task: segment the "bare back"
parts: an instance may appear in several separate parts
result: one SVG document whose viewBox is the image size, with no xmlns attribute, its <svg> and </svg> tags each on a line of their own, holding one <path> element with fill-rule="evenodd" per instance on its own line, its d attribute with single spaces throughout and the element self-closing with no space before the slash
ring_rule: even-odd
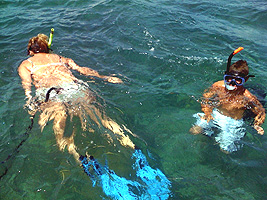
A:
<svg viewBox="0 0 267 200">
<path fill-rule="evenodd" d="M 49 87 L 60 85 L 63 83 L 75 81 L 76 79 L 68 67 L 68 64 L 66 64 L 65 60 L 66 59 L 55 54 L 51 54 L 39 53 L 28 59 L 28 63 L 26 67 L 30 71 L 33 82 L 36 88 L 44 87 L 48 88 Z"/>
</svg>

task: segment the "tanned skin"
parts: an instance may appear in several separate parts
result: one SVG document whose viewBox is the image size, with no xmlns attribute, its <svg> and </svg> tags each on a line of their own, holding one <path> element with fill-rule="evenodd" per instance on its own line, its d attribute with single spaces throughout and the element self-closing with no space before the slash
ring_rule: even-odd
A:
<svg viewBox="0 0 267 200">
<path fill-rule="evenodd" d="M 202 110 L 205 114 L 204 119 L 208 122 L 213 119 L 212 114 L 213 109 L 216 108 L 224 115 L 230 117 L 234 119 L 242 119 L 246 110 L 250 110 L 256 115 L 254 119 L 253 126 L 257 130 L 258 134 L 263 135 L 265 130 L 260 126 L 264 123 L 266 114 L 265 115 L 265 110 L 262 105 L 259 101 L 256 96 L 252 95 L 248 90 L 242 86 L 231 85 L 236 88 L 233 90 L 227 90 L 223 80 L 214 83 L 203 95 L 203 100 L 201 103 Z M 201 132 L 201 127 L 194 126 L 189 130 L 193 134 L 197 134 Z"/>
<path fill-rule="evenodd" d="M 73 100 L 73 104 L 78 105 L 80 107 L 70 105 L 66 102 L 59 102 L 47 101 L 47 100 L 32 111 L 28 111 L 33 116 L 38 110 L 41 112 L 38 123 L 42 131 L 48 121 L 53 120 L 53 128 L 57 143 L 61 151 L 63 151 L 67 145 L 68 152 L 73 155 L 75 159 L 79 162 L 79 155 L 76 149 L 77 149 L 74 143 L 74 131 L 70 137 L 64 136 L 64 133 L 66 122 L 68 115 L 73 116 L 78 116 L 81 121 L 82 127 L 84 131 L 88 129 L 85 118 L 85 116 L 89 116 L 93 122 L 95 122 L 99 127 L 101 123 L 106 128 L 113 132 L 122 145 L 134 148 L 134 145 L 127 134 L 125 135 L 122 128 L 114 121 L 108 117 L 95 106 L 91 103 L 94 99 L 89 89 L 83 99 Z M 22 62 L 18 69 L 18 72 L 22 80 L 22 85 L 24 89 L 27 100 L 26 106 L 30 105 L 32 97 L 31 92 L 32 82 L 36 89 L 43 88 L 51 89 L 66 83 L 73 83 L 79 80 L 72 74 L 71 70 L 75 70 L 87 76 L 100 78 L 112 83 L 122 83 L 122 80 L 116 77 L 100 75 L 97 71 L 86 67 L 80 67 L 71 59 L 62 57 L 56 54 L 46 53 L 37 53 L 29 50 L 29 53 L 32 57 Z M 80 109 L 81 106 L 84 109 Z"/>
<path fill-rule="evenodd" d="M 68 58 L 61 57 L 61 60 L 65 65 L 57 65 L 53 66 L 48 64 L 58 63 L 60 62 L 60 58 L 57 54 L 43 53 L 36 53 L 29 51 L 32 56 L 29 61 L 28 59 L 23 61 L 19 67 L 18 72 L 22 80 L 22 85 L 25 91 L 25 95 L 29 100 L 31 97 L 31 84 L 33 79 L 33 85 L 37 88 L 44 87 L 48 88 L 56 85 L 60 85 L 62 83 L 71 82 L 77 80 L 70 70 L 75 70 L 79 72 L 84 75 L 92 77 L 97 77 L 105 80 L 112 83 L 122 83 L 121 79 L 116 77 L 108 76 L 101 75 L 96 71 L 87 67 L 81 67 L 76 64 L 72 59 Z M 33 75 L 30 70 L 33 68 L 32 63 L 34 63 L 35 67 Z M 38 65 L 42 66 L 38 70 Z M 45 64 L 48 67 L 44 67 Z M 42 83 L 39 82 L 42 80 Z"/>
</svg>

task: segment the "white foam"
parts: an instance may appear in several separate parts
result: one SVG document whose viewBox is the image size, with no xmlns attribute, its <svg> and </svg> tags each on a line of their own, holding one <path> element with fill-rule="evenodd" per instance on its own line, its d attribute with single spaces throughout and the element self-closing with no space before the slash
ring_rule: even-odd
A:
<svg viewBox="0 0 267 200">
<path fill-rule="evenodd" d="M 246 131 L 247 130 L 243 127 L 244 123 L 242 119 L 238 120 L 233 119 L 233 118 L 222 115 L 217 109 L 214 109 L 212 115 L 214 119 L 215 120 L 210 120 L 209 124 L 206 120 L 203 119 L 204 113 L 197 113 L 193 115 L 197 120 L 198 121 L 194 124 L 203 128 L 203 134 L 210 136 L 214 135 L 214 128 L 218 128 L 219 129 L 219 133 L 215 136 L 215 141 L 219 144 L 220 148 L 226 151 L 230 152 L 237 151 L 241 146 L 242 145 L 237 143 L 245 135 Z"/>
</svg>

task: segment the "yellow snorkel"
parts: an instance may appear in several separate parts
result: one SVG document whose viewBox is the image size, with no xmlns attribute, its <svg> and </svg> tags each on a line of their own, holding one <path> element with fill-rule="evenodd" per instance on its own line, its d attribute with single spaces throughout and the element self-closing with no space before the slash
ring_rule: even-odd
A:
<svg viewBox="0 0 267 200">
<path fill-rule="evenodd" d="M 50 37 L 49 36 L 48 46 L 49 50 L 51 48 L 52 40 L 53 40 L 54 28 L 51 28 Z"/>
</svg>

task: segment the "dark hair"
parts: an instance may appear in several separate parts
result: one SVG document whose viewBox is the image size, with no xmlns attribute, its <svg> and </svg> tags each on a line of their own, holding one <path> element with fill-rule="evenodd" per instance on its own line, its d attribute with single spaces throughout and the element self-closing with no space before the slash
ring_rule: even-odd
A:
<svg viewBox="0 0 267 200">
<path fill-rule="evenodd" d="M 37 36 L 31 38 L 29 41 L 27 49 L 28 50 L 28 54 L 29 56 L 29 52 L 32 51 L 35 53 L 49 53 L 48 40 L 47 42 L 48 37 L 46 35 L 42 34 L 38 34 Z"/>
<path fill-rule="evenodd" d="M 228 72 L 226 73 L 229 74 L 236 75 L 244 77 L 247 77 L 249 73 L 249 69 L 246 61 L 242 60 L 238 60 L 238 61 L 231 65 Z"/>
</svg>

